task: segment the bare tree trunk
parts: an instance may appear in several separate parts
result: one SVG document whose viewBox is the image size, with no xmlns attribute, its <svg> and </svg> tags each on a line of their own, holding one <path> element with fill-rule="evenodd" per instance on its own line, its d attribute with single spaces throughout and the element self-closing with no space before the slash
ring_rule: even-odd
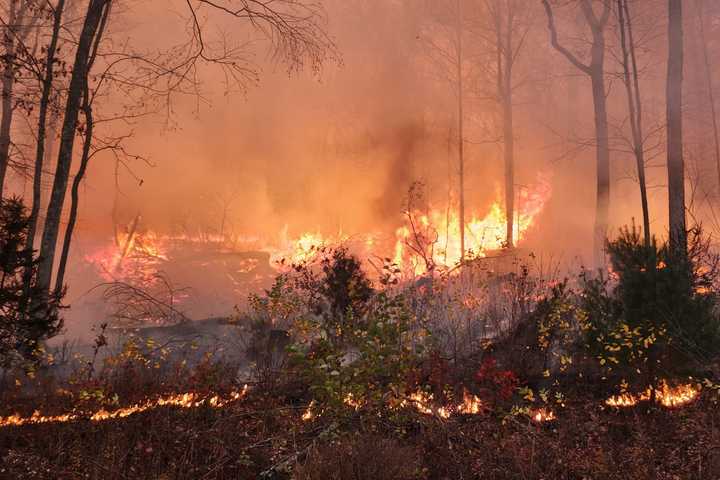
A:
<svg viewBox="0 0 720 480">
<path fill-rule="evenodd" d="M 687 238 L 684 183 L 684 169 L 682 119 L 682 93 L 684 53 L 683 49 L 682 0 L 669 0 L 668 5 L 668 44 L 667 101 L 667 159 L 669 210 L 669 231 L 671 252 L 679 259 L 685 258 L 687 251 Z"/>
<path fill-rule="evenodd" d="M 462 15 L 461 4 L 462 0 L 457 0 L 457 79 L 458 121 L 458 140 L 459 180 L 459 226 L 461 254 L 460 260 L 464 262 L 465 254 L 465 202 L 464 179 L 464 124 L 463 101 L 463 67 L 462 69 L 463 57 L 462 26 Z"/>
<path fill-rule="evenodd" d="M 514 245 L 514 216 L 515 212 L 514 201 L 515 194 L 514 187 L 514 152 L 513 121 L 512 98 L 509 92 L 508 96 L 504 99 L 503 118 L 505 174 L 505 192 L 506 214 L 506 246 L 511 249 Z"/>
<path fill-rule="evenodd" d="M 594 244 L 595 265 L 598 269 L 605 265 L 605 254 L 604 249 L 609 222 L 610 186 L 609 141 L 607 111 L 604 75 L 602 68 L 595 70 L 591 76 L 594 108 L 596 145 L 596 174 L 597 178 L 595 231 Z"/>
<path fill-rule="evenodd" d="M 609 142 L 606 95 L 604 77 L 604 63 L 605 47 L 604 32 L 611 10 L 609 2 L 603 3 L 603 10 L 599 17 L 594 13 L 592 0 L 580 0 L 580 7 L 586 20 L 592 31 L 591 60 L 589 66 L 583 63 L 570 51 L 561 45 L 559 41 L 552 8 L 548 0 L 542 0 L 548 20 L 548 26 L 551 36 L 551 43 L 553 47 L 567 58 L 570 63 L 590 77 L 592 85 L 596 144 L 596 173 L 597 177 L 596 198 L 596 219 L 595 217 L 593 248 L 594 264 L 596 268 L 605 268 L 605 256 L 604 249 L 609 221 L 610 191 L 610 171 Z"/>
<path fill-rule="evenodd" d="M 64 287 L 64 279 L 74 230 L 77 220 L 79 205 L 79 188 L 85 176 L 91 156 L 91 150 L 93 137 L 94 121 L 92 107 L 92 99 L 87 75 L 83 87 L 82 109 L 86 122 L 84 139 L 80 166 L 71 186 L 71 206 L 61 252 L 55 286 L 55 292 L 61 292 Z M 94 64 L 102 37 L 104 33 L 110 11 L 110 3 L 104 10 L 99 27 L 94 39 L 94 43 L 87 64 L 87 72 L 91 71 Z"/>
<path fill-rule="evenodd" d="M 57 241 L 59 234 L 61 217 L 67 189 L 76 133 L 77 124 L 84 88 L 89 72 L 89 63 L 91 51 L 100 23 L 105 11 L 109 6 L 112 0 L 91 0 L 89 4 L 79 41 L 67 96 L 67 100 L 60 140 L 60 144 L 54 182 L 43 231 L 38 272 L 38 287 L 43 297 L 36 301 L 47 302 L 50 291 Z"/>
<path fill-rule="evenodd" d="M 27 249 L 33 252 L 39 214 L 41 208 L 42 182 L 43 169 L 46 155 L 46 145 L 48 121 L 48 113 L 54 78 L 54 70 L 55 56 L 61 27 L 61 23 L 65 0 L 59 0 L 53 15 L 53 28 L 50 43 L 48 47 L 45 68 L 45 76 L 42 82 L 42 92 L 39 107 L 38 130 L 33 182 L 33 192 L 27 240 Z"/>
<path fill-rule="evenodd" d="M 499 78 L 499 93 L 502 100 L 503 124 L 503 143 L 505 170 L 505 196 L 506 218 L 506 246 L 511 249 L 514 245 L 514 223 L 515 210 L 514 201 L 515 197 L 514 162 L 514 126 L 512 101 L 513 97 L 512 86 L 512 74 L 514 61 L 513 32 L 514 14 L 513 7 L 508 3 L 506 29 L 503 36 L 501 13 L 500 9 L 495 15 L 499 18 L 496 23 L 498 48 L 501 52 L 498 74 Z"/>
<path fill-rule="evenodd" d="M 642 118 L 642 105 L 640 97 L 640 92 L 634 41 L 632 29 L 632 23 L 627 0 L 618 0 L 618 16 L 621 35 L 621 43 L 623 58 L 624 81 L 626 88 L 633 143 L 633 149 L 635 157 L 639 183 L 643 220 L 644 246 L 649 247 L 651 243 L 651 238 L 645 169 Z M 632 80 L 630 69 L 632 63 Z"/>
<path fill-rule="evenodd" d="M 81 182 L 84 178 L 91 155 L 90 150 L 92 145 L 93 125 L 92 107 L 90 103 L 88 88 L 86 90 L 82 108 L 86 119 L 85 137 L 84 141 L 80 167 L 73 181 L 71 192 L 71 206 L 61 252 L 55 286 L 55 292 L 61 292 L 64 285 L 64 278 L 71 245 L 72 237 L 77 218 L 79 203 L 79 190 Z"/>
<path fill-rule="evenodd" d="M 714 88 L 712 74 L 712 68 L 710 63 L 705 30 L 705 21 L 703 17 L 703 0 L 696 0 L 696 10 L 698 18 L 700 38 L 703 51 L 703 56 L 706 80 L 708 92 L 708 99 L 711 115 L 713 129 L 714 149 L 718 178 L 718 187 L 720 190 L 720 133 L 718 127 L 718 123 L 714 95 Z"/>
<path fill-rule="evenodd" d="M 3 43 L 5 60 L 2 76 L 2 113 L 0 117 L 0 198 L 2 198 L 4 190 L 4 184 L 10 160 L 9 154 L 11 143 L 11 134 L 12 120 L 14 108 L 12 100 L 15 81 L 15 59 L 19 32 L 18 28 L 24 20 L 29 2 L 24 2 L 18 11 L 18 0 L 11 0 L 9 7 L 9 19 L 3 33 Z"/>
</svg>

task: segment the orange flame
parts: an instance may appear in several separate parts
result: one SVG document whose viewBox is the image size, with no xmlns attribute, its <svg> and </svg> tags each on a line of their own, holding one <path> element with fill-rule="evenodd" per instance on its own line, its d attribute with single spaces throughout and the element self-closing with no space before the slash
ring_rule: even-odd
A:
<svg viewBox="0 0 720 480">
<path fill-rule="evenodd" d="M 531 412 L 531 420 L 537 423 L 541 423 L 550 422 L 556 420 L 555 413 L 551 410 L 544 408 L 540 408 Z"/>
<path fill-rule="evenodd" d="M 414 212 L 407 212 L 406 225 L 397 229 L 393 261 L 405 271 L 417 275 L 425 274 L 430 263 L 436 267 L 450 268 L 459 263 L 462 256 L 460 223 L 457 212 L 440 209 L 430 209 L 427 213 L 411 218 Z M 473 214 L 465 226 L 465 257 L 485 257 L 488 252 L 505 247 L 506 233 L 506 218 L 502 200 L 498 199 L 490 206 L 489 211 L 483 218 Z M 522 241 L 544 207 L 551 195 L 551 186 L 547 176 L 540 176 L 538 184 L 531 190 L 525 189 L 521 191 L 515 220 L 513 224 L 513 237 L 517 244 Z"/>
<path fill-rule="evenodd" d="M 698 386 L 691 384 L 685 384 L 672 387 L 663 381 L 660 386 L 655 392 L 656 402 L 667 408 L 672 408 L 684 405 L 693 402 L 698 396 L 701 390 Z M 632 407 L 641 402 L 650 401 L 652 394 L 650 387 L 638 395 L 628 393 L 612 396 L 605 401 L 605 405 L 618 408 Z"/>
<path fill-rule="evenodd" d="M 69 413 L 52 416 L 43 415 L 36 411 L 30 416 L 23 417 L 18 414 L 6 417 L 0 417 L 0 427 L 19 426 L 30 424 L 55 423 L 64 423 L 84 419 L 88 419 L 93 422 L 98 422 L 120 418 L 125 418 L 135 414 L 165 406 L 174 406 L 187 409 L 199 407 L 205 405 L 217 409 L 224 407 L 233 402 L 240 400 L 247 394 L 248 386 L 246 385 L 239 391 L 234 391 L 225 397 L 217 395 L 211 396 L 205 396 L 192 392 L 184 393 L 162 397 L 155 399 L 110 411 L 101 409 L 89 415 L 78 413 Z"/>
</svg>

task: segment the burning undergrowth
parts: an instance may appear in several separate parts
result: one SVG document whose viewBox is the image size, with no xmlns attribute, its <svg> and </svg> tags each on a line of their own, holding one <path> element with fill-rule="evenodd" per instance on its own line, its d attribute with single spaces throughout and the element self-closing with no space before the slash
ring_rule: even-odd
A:
<svg viewBox="0 0 720 480">
<path fill-rule="evenodd" d="M 9 453 L 0 460 L 0 466 L 21 479 L 30 460 L 38 456 L 69 470 L 72 456 L 99 456 L 115 470 L 153 476 L 259 478 L 313 478 L 314 473 L 338 467 L 323 451 L 347 452 L 346 462 L 377 472 L 399 472 L 394 478 L 546 478 L 548 474 L 619 478 L 631 471 L 634 478 L 655 478 L 664 472 L 688 472 L 702 462 L 705 468 L 716 468 L 719 459 L 699 450 L 704 443 L 719 440 L 710 424 L 717 421 L 715 385 L 710 377 L 702 382 L 676 374 L 667 380 L 658 374 L 654 394 L 639 387 L 648 377 L 619 367 L 626 361 L 611 343 L 604 363 L 580 342 L 586 338 L 589 306 L 582 281 L 566 282 L 528 256 L 479 257 L 452 271 L 408 279 L 391 259 L 381 264 L 375 281 L 362 261 L 346 248 L 320 247 L 311 258 L 289 265 L 230 322 L 249 363 L 231 363 L 219 350 L 202 350 L 200 361 L 188 362 L 175 344 L 138 336 L 128 339 L 120 351 L 107 356 L 75 361 L 76 370 L 66 383 L 41 372 L 21 379 L 21 387 L 8 384 L 0 443 Z M 398 458 L 375 455 L 371 464 L 361 453 L 370 439 L 380 436 Z M 634 337 L 631 326 L 621 340 L 645 347 L 646 336 Z M 667 454 L 659 464 L 645 454 L 647 445 Z M 71 453 L 46 438 L 73 439 Z M 613 395 L 626 376 L 630 382 L 621 398 Z M 610 287 L 603 298 L 618 301 Z M 28 391 L 46 392 L 27 401 Z M 685 442 L 687 449 L 678 454 L 676 442 Z M 625 457 L 622 467 L 613 461 Z"/>
<path fill-rule="evenodd" d="M 117 305 L 113 314 L 124 321 L 131 315 L 147 324 L 172 323 L 168 318 L 198 317 L 231 314 L 234 302 L 269 285 L 276 273 L 290 270 L 294 265 L 312 261 L 324 249 L 342 245 L 363 260 L 375 280 L 382 275 L 383 259 L 389 259 L 404 279 L 454 271 L 461 258 L 458 213 L 449 206 L 437 208 L 418 200 L 418 187 L 411 190 L 395 227 L 385 233 L 375 232 L 350 234 L 342 233 L 328 234 L 311 230 L 292 237 L 285 226 L 273 240 L 230 235 L 204 234 L 165 234 L 148 228 L 139 215 L 126 227 L 120 229 L 112 240 L 104 245 L 88 249 L 83 261 L 92 268 L 100 283 L 118 285 L 110 292 Z M 465 226 L 465 258 L 482 258 L 505 247 L 506 220 L 501 200 L 497 200 L 485 209 L 471 214 Z M 519 191 L 513 237 L 520 243 L 534 226 L 551 194 L 550 179 L 541 175 L 534 186 Z M 133 290 L 147 298 L 129 302 L 129 295 Z M 148 297 L 156 300 L 154 309 L 147 307 Z M 212 312 L 203 307 L 209 304 L 218 306 Z M 134 311 L 147 310 L 146 316 Z M 161 315 L 152 314 L 158 310 L 165 310 Z"/>
</svg>

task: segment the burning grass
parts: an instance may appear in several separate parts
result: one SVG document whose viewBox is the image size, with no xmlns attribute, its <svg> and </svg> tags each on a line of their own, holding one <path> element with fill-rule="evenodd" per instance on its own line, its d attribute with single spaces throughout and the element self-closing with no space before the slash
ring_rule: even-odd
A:
<svg viewBox="0 0 720 480">
<path fill-rule="evenodd" d="M 529 418 L 489 414 L 451 415 L 445 419 L 437 406 L 431 414 L 415 406 L 403 409 L 404 415 L 390 422 L 391 417 L 365 413 L 348 403 L 348 416 L 317 415 L 310 421 L 302 421 L 304 409 L 276 392 L 251 391 L 242 399 L 213 407 L 207 400 L 200 405 L 196 397 L 168 403 L 176 408 L 148 408 L 127 416 L 109 416 L 102 421 L 75 421 L 16 425 L 0 429 L 0 474 L 3 478 L 36 479 L 206 478 L 256 479 L 260 477 L 285 479 L 357 478 L 390 479 L 475 478 L 480 479 L 603 478 L 607 479 L 712 478 L 720 469 L 720 456 L 713 445 L 720 445 L 720 437 L 713 425 L 720 421 L 718 410 L 711 397 L 701 398 L 679 410 L 660 410 L 628 416 L 602 409 L 600 402 L 579 392 L 557 418 L 550 410 L 539 408 Z M 352 471 L 373 474 L 367 477 L 343 476 L 341 465 L 357 465 Z M 475 405 L 472 397 L 462 405 Z M 425 403 L 427 397 L 412 397 Z"/>
<path fill-rule="evenodd" d="M 701 389 L 700 385 L 690 384 L 683 384 L 672 387 L 666 381 L 660 383 L 660 387 L 655 389 L 655 401 L 664 407 L 669 408 L 681 407 L 696 400 L 700 393 Z M 627 393 L 612 396 L 605 401 L 605 404 L 612 407 L 622 408 L 633 407 L 642 402 L 649 402 L 652 398 L 653 391 L 649 388 L 638 395 Z"/>
<path fill-rule="evenodd" d="M 36 410 L 31 416 L 23 416 L 16 414 L 6 417 L 0 417 L 0 428 L 5 427 L 49 423 L 61 423 L 85 420 L 93 422 L 99 422 L 126 417 L 158 408 L 171 406 L 189 409 L 204 406 L 212 408 L 221 408 L 241 399 L 246 395 L 248 387 L 246 384 L 243 389 L 231 392 L 227 395 L 202 395 L 196 392 L 189 392 L 164 396 L 128 406 L 109 410 L 101 408 L 93 412 L 84 413 L 80 412 L 66 413 L 58 415 L 44 415 Z"/>
</svg>

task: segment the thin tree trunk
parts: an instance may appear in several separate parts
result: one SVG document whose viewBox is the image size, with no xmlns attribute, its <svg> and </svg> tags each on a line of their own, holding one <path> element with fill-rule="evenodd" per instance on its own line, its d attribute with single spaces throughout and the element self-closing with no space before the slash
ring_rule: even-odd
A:
<svg viewBox="0 0 720 480">
<path fill-rule="evenodd" d="M 85 82 L 89 73 L 88 69 L 90 53 L 104 12 L 112 0 L 90 0 L 82 31 L 80 35 L 69 87 L 60 140 L 60 145 L 54 181 L 42 237 L 37 283 L 42 297 L 37 300 L 44 303 L 49 300 L 50 288 L 64 202 L 67 189 L 76 133 L 76 129 Z"/>
<path fill-rule="evenodd" d="M 500 92 L 503 104 L 503 133 L 505 176 L 506 235 L 506 246 L 511 249 L 514 245 L 514 223 L 515 208 L 514 204 L 515 194 L 514 187 L 515 183 L 514 176 L 514 127 L 512 99 L 512 72 L 514 60 L 513 37 L 513 7 L 508 4 L 507 18 L 505 35 L 502 36 L 501 21 L 497 22 L 498 32 L 498 48 L 502 49 L 504 64 L 498 72 L 501 88 Z M 499 20 L 501 16 L 500 9 L 497 14 Z"/>
<path fill-rule="evenodd" d="M 53 15 L 53 29 L 50 43 L 48 47 L 45 68 L 45 76 L 42 82 L 42 90 L 38 121 L 38 131 L 33 182 L 33 192 L 27 240 L 27 249 L 32 252 L 34 248 L 35 235 L 37 231 L 38 219 L 41 206 L 42 184 L 42 178 L 46 152 L 46 145 L 48 121 L 48 113 L 54 78 L 54 65 L 65 0 L 59 0 Z"/>
<path fill-rule="evenodd" d="M 93 123 L 92 107 L 90 103 L 88 90 L 86 87 L 86 94 L 84 99 L 82 108 L 86 119 L 86 127 L 81 162 L 79 169 L 73 181 L 71 192 L 71 206 L 61 252 L 55 286 L 55 292 L 62 292 L 64 285 L 64 279 L 74 228 L 76 223 L 79 204 L 79 189 L 86 172 L 90 157 L 90 150 L 92 145 Z"/>
<path fill-rule="evenodd" d="M 514 219 L 515 211 L 514 200 L 515 196 L 514 185 L 514 149 L 513 126 L 512 94 L 508 91 L 504 99 L 503 116 L 505 179 L 506 226 L 506 246 L 511 249 L 514 245 Z"/>
<path fill-rule="evenodd" d="M 77 220 L 79 205 L 79 188 L 85 176 L 91 156 L 91 150 L 93 137 L 94 121 L 92 107 L 92 100 L 87 75 L 83 87 L 82 110 L 86 120 L 85 135 L 80 166 L 71 186 L 71 206 L 61 252 L 55 286 L 55 292 L 62 292 L 64 287 L 64 279 L 74 230 Z M 110 11 L 110 3 L 103 12 L 99 28 L 94 40 L 94 44 L 87 65 L 87 71 L 91 71 L 94 64 L 102 37 L 104 33 Z"/>
<path fill-rule="evenodd" d="M 591 60 L 589 65 L 584 64 L 570 51 L 561 45 L 559 41 L 552 8 L 548 0 L 542 0 L 548 20 L 548 26 L 551 36 L 551 45 L 562 54 L 578 69 L 589 76 L 591 80 L 593 97 L 596 145 L 596 213 L 594 229 L 593 249 L 594 263 L 595 267 L 601 269 L 606 265 L 604 249 L 609 221 L 610 193 L 610 166 L 607 106 L 604 77 L 604 63 L 605 47 L 604 32 L 611 10 L 609 2 L 604 2 L 602 13 L 599 18 L 594 12 L 592 0 L 580 0 L 580 7 L 583 14 L 592 31 Z"/>
<path fill-rule="evenodd" d="M 621 35 L 621 44 L 623 56 L 623 67 L 630 119 L 633 142 L 633 149 L 635 157 L 640 191 L 643 220 L 644 246 L 650 247 L 651 239 L 645 168 L 643 138 L 642 113 L 639 84 L 631 17 L 629 11 L 627 0 L 618 0 L 618 13 Z M 630 69 L 630 62 L 632 62 L 632 80 Z"/>
<path fill-rule="evenodd" d="M 462 66 L 463 60 L 462 21 L 461 0 L 457 0 L 457 86 L 458 90 L 457 94 L 458 106 L 458 140 L 459 180 L 459 223 L 460 243 L 461 253 L 460 257 L 461 263 L 465 258 L 465 202 L 464 179 L 464 125 L 463 102 L 463 70 Z"/>
<path fill-rule="evenodd" d="M 667 102 L 667 159 L 669 210 L 669 226 L 670 246 L 674 256 L 679 259 L 684 259 L 687 252 L 687 235 L 685 206 L 682 110 L 683 56 L 683 31 L 682 0 L 668 0 L 668 43 Z"/>
<path fill-rule="evenodd" d="M 9 8 L 9 19 L 3 33 L 3 40 L 5 63 L 2 75 L 2 113 L 0 117 L 0 198 L 3 198 L 5 180 L 10 160 L 11 132 L 13 112 L 13 93 L 15 81 L 15 60 L 17 44 L 18 27 L 24 20 L 28 2 L 24 2 L 19 11 L 17 9 L 18 0 L 11 0 Z"/>
<path fill-rule="evenodd" d="M 718 187 L 720 190 L 720 137 L 714 95 L 714 88 L 712 74 L 712 68 L 710 63 L 704 24 L 703 11 L 703 0 L 696 0 L 696 8 L 699 25 L 699 30 L 703 55 L 706 81 L 708 92 L 708 99 L 711 115 L 713 129 L 714 147 L 715 159 L 718 177 Z"/>
<path fill-rule="evenodd" d="M 609 142 L 606 98 L 605 94 L 604 75 L 601 67 L 594 71 L 591 77 L 594 107 L 595 127 L 597 145 L 596 150 L 596 175 L 597 179 L 595 231 L 594 242 L 595 265 L 598 269 L 605 265 L 605 257 L 604 248 L 607 236 L 609 221 L 610 187 Z"/>
</svg>

